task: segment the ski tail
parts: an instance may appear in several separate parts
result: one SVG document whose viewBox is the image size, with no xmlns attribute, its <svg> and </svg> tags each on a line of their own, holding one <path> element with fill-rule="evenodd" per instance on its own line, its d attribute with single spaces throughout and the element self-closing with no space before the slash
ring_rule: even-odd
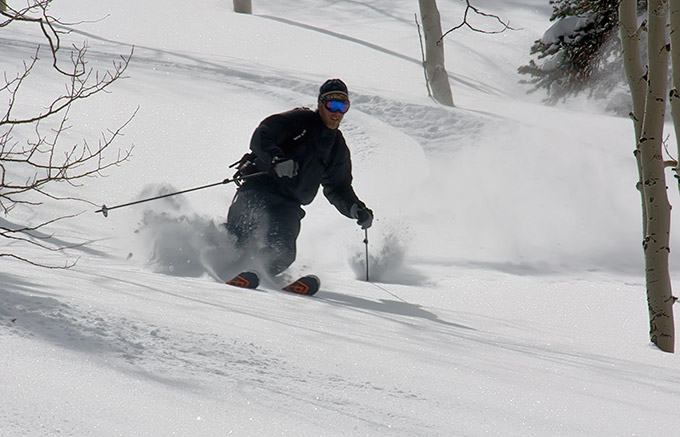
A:
<svg viewBox="0 0 680 437">
<path fill-rule="evenodd" d="M 310 296 L 315 294 L 320 288 L 320 280 L 317 276 L 313 275 L 306 275 L 287 285 L 282 289 L 285 291 L 297 294 L 307 295 Z"/>
<path fill-rule="evenodd" d="M 256 289 L 259 285 L 259 278 L 257 273 L 250 271 L 246 271 L 240 273 L 231 279 L 225 282 L 226 284 L 237 287 L 241 288 L 252 289 Z"/>
</svg>

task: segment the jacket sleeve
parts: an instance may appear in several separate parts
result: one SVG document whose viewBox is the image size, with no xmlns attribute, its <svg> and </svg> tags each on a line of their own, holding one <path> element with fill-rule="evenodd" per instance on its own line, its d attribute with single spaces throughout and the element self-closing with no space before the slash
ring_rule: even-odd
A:
<svg viewBox="0 0 680 437">
<path fill-rule="evenodd" d="M 293 134 L 293 130 L 287 116 L 283 114 L 275 114 L 263 120 L 253 133 L 250 144 L 250 148 L 257 156 L 259 161 L 258 166 L 261 170 L 270 171 L 272 162 L 275 157 L 283 157 L 285 154 L 281 147 Z"/>
<path fill-rule="evenodd" d="M 352 205 L 356 203 L 365 208 L 365 204 L 358 198 L 353 189 L 352 184 L 352 170 L 350 153 L 343 137 L 339 133 L 333 156 L 324 174 L 322 182 L 324 195 L 329 201 L 342 214 L 351 218 L 350 212 Z"/>
</svg>

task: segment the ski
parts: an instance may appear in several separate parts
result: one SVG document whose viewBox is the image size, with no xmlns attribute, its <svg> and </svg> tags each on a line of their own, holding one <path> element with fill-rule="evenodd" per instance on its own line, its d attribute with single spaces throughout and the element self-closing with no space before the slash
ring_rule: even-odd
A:
<svg viewBox="0 0 680 437">
<path fill-rule="evenodd" d="M 313 275 L 306 275 L 289 284 L 282 288 L 283 291 L 310 296 L 315 294 L 319 290 L 320 286 L 320 280 L 317 276 Z"/>
<path fill-rule="evenodd" d="M 226 281 L 226 284 L 237 287 L 241 288 L 252 289 L 256 289 L 259 285 L 259 278 L 256 272 L 249 271 L 244 272 L 240 273 L 230 280 Z"/>
<path fill-rule="evenodd" d="M 305 275 L 285 286 L 280 290 L 296 294 L 311 296 L 318 292 L 320 287 L 320 279 L 314 275 Z M 259 276 L 256 272 L 250 271 L 243 271 L 225 283 L 238 288 L 252 289 L 256 289 L 260 284 Z"/>
</svg>

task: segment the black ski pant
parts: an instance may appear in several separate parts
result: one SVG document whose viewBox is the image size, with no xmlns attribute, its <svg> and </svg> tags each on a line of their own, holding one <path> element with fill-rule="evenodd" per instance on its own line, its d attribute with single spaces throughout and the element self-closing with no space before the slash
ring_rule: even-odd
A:
<svg viewBox="0 0 680 437">
<path fill-rule="evenodd" d="M 227 230 L 235 237 L 237 248 L 241 253 L 240 268 L 263 268 L 267 274 L 274 276 L 282 272 L 292 264 L 296 257 L 296 242 L 301 226 L 301 220 L 305 214 L 299 203 L 262 189 L 252 185 L 245 184 L 239 188 L 229 209 L 227 219 Z"/>
</svg>

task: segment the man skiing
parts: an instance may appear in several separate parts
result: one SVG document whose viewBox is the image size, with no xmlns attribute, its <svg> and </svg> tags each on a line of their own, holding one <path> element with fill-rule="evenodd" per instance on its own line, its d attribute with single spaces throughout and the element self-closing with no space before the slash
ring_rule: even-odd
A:
<svg viewBox="0 0 680 437">
<path fill-rule="evenodd" d="M 343 136 L 338 127 L 350 105 L 347 87 L 341 79 L 329 79 L 320 86 L 317 109 L 299 108 L 270 116 L 261 122 L 254 132 L 250 144 L 251 153 L 245 155 L 239 164 L 237 175 L 254 175 L 243 181 L 236 194 L 228 211 L 227 229 L 236 239 L 237 246 L 242 252 L 241 264 L 247 268 L 260 268 L 273 277 L 287 269 L 296 259 L 296 242 L 305 212 L 301 206 L 311 204 L 321 185 L 325 196 L 341 214 L 354 219 L 365 230 L 372 225 L 373 213 L 357 196 L 353 190 L 350 153 Z"/>
</svg>

